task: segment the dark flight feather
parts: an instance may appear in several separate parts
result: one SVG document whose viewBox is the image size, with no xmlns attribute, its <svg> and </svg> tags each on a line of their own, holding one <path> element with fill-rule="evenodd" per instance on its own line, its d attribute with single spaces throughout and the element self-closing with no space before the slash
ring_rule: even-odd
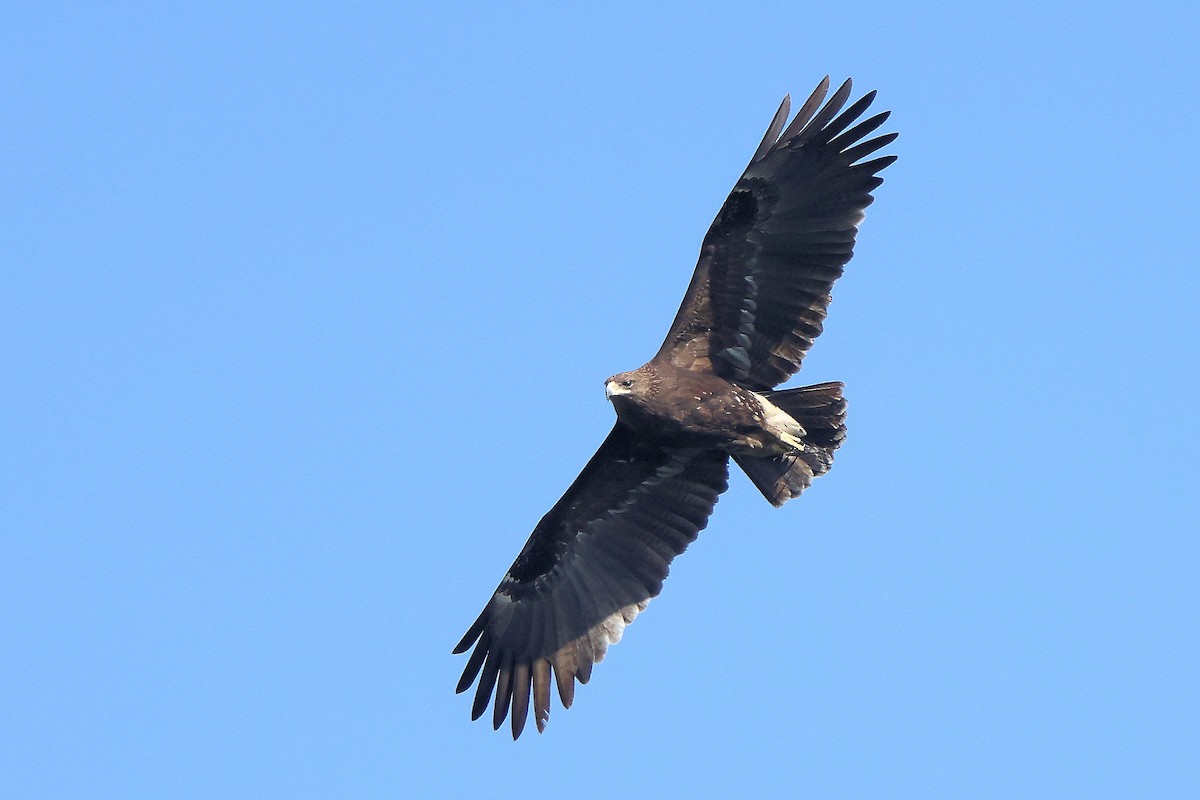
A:
<svg viewBox="0 0 1200 800">
<path fill-rule="evenodd" d="M 717 215 L 704 240 L 698 265 L 681 307 L 656 358 L 689 370 L 709 370 L 736 384 L 757 391 L 774 387 L 799 370 L 803 357 L 821 331 L 833 284 L 852 255 L 857 228 L 880 180 L 876 174 L 895 159 L 891 156 L 859 165 L 855 162 L 893 141 L 895 133 L 860 142 L 886 121 L 889 112 L 880 113 L 846 130 L 869 106 L 875 95 L 870 92 L 837 116 L 850 94 L 851 83 L 848 79 L 821 108 L 828 80 L 823 80 L 782 134 L 773 140 L 774 120 L 757 152 Z"/>
<path fill-rule="evenodd" d="M 574 679 L 586 684 L 593 663 L 603 658 L 609 644 L 618 641 L 624 628 L 660 590 L 671 560 L 688 546 L 704 526 L 719 495 L 727 486 L 727 454 L 715 451 L 667 447 L 641 439 L 619 422 L 566 494 L 541 521 L 494 594 L 492 600 L 453 651 L 459 654 L 474 646 L 457 691 L 465 691 L 480 675 L 472 715 L 480 717 L 494 691 L 493 724 L 499 728 L 510 707 L 522 715 L 513 721 L 514 737 L 523 730 L 531 687 L 535 696 L 535 718 L 541 730 L 548 716 L 549 669 L 554 670 L 564 706 L 571 705 Z"/>
</svg>

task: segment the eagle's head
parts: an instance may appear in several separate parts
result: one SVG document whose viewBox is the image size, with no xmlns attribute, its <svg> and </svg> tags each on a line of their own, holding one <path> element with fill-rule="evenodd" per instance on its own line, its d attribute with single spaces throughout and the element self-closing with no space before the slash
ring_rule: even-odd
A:
<svg viewBox="0 0 1200 800">
<path fill-rule="evenodd" d="M 629 400 L 641 400 L 653 393 L 656 387 L 656 376 L 651 368 L 644 366 L 636 370 L 617 374 L 607 379 L 605 386 L 605 394 L 610 401 L 614 401 L 618 398 L 625 398 Z"/>
</svg>

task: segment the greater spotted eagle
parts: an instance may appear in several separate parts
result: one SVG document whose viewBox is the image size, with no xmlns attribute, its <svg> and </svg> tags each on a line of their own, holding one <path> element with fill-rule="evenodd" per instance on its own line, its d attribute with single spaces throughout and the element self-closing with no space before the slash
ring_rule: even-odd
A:
<svg viewBox="0 0 1200 800">
<path fill-rule="evenodd" d="M 887 111 L 858 121 L 875 97 L 872 91 L 842 111 L 852 88 L 848 79 L 822 107 L 829 83 L 826 77 L 787 126 L 791 98 L 785 97 L 763 139 L 706 234 L 691 283 L 660 351 L 641 368 L 609 377 L 605 388 L 618 416 L 614 428 L 572 485 L 538 524 L 484 609 L 454 649 L 456 655 L 474 646 L 456 690 L 463 693 L 478 678 L 471 718 L 478 719 L 494 698 L 493 724 L 497 730 L 510 711 L 513 738 L 524 730 L 531 698 L 539 732 L 549 719 L 551 673 L 564 708 L 572 704 L 575 680 L 585 684 L 610 645 L 660 591 L 670 564 L 703 530 L 719 496 L 726 488 L 730 456 L 771 503 L 779 507 L 828 470 L 845 433 L 842 384 L 834 382 L 783 390 L 773 389 L 800 369 L 802 359 L 822 330 L 833 284 L 852 255 L 857 229 L 893 155 L 862 160 L 896 139 L 896 133 L 867 138 L 887 119 Z"/>
</svg>

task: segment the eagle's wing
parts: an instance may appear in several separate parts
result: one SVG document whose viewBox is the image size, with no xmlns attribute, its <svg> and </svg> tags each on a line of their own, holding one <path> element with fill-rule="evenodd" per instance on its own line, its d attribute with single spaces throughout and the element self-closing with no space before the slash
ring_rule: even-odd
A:
<svg viewBox="0 0 1200 800">
<path fill-rule="evenodd" d="M 848 79 L 818 112 L 829 85 L 825 77 L 784 131 L 791 101 L 786 96 L 748 166 L 720 210 L 705 237 L 694 276 L 664 344 L 655 358 L 684 368 L 711 372 L 749 389 L 763 390 L 777 385 L 800 369 L 802 358 L 822 330 L 832 285 L 852 256 L 857 228 L 882 179 L 876 174 L 896 159 L 892 156 L 859 161 L 894 140 L 896 133 L 863 140 L 883 123 L 889 112 L 880 113 L 854 125 L 876 95 L 871 92 L 837 115 L 851 93 Z"/>
<path fill-rule="evenodd" d="M 720 493 L 727 488 L 727 456 L 718 452 L 662 446 L 641 441 L 619 422 L 557 505 L 541 520 L 485 608 L 453 651 L 460 654 L 475 644 L 456 691 L 463 692 L 479 677 L 472 713 L 474 720 L 483 714 L 494 692 L 493 725 L 498 728 L 511 708 L 514 739 L 523 731 L 532 690 L 536 724 L 542 731 L 549 714 L 550 675 L 552 667 L 563 707 L 572 705 L 575 678 L 586 684 L 594 663 L 602 659 L 608 645 L 619 640 L 624 627 L 659 593 L 670 563 L 704 528 Z"/>
</svg>

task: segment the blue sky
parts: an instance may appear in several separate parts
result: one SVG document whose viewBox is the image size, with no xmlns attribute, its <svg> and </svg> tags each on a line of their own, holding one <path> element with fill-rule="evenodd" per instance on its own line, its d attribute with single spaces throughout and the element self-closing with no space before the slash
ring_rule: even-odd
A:
<svg viewBox="0 0 1200 800">
<path fill-rule="evenodd" d="M 1200 795 L 1200 541 L 1196 230 L 1198 15 L 1192 5 L 1050 2 L 978 7 L 955 4 L 645 4 L 637 10 L 389 4 L 9 5 L 0 23 L 0 369 L 0 795 L 7 797 L 428 797 L 568 791 L 577 796 L 1021 797 L 1194 797 Z M 689 280 L 700 239 L 785 93 L 804 94 L 826 73 L 878 92 L 901 136 L 826 325 L 797 382 L 846 381 L 851 430 L 833 471 L 796 502 L 773 510 L 739 474 L 698 542 L 677 561 L 665 589 L 543 735 L 511 739 L 469 719 L 469 698 L 452 694 L 463 660 L 449 655 L 534 525 L 574 477 L 612 424 L 601 381 L 654 353 Z"/>
</svg>

